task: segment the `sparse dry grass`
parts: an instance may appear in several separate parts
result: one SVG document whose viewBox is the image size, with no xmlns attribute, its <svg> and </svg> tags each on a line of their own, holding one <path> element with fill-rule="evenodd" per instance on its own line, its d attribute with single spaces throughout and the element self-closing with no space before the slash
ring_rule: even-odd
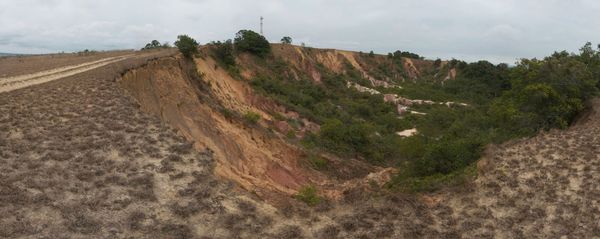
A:
<svg viewBox="0 0 600 239">
<path fill-rule="evenodd" d="M 107 52 L 99 52 L 83 54 L 72 53 L 60 54 L 54 54 L 30 56 L 24 56 L 4 57 L 0 58 L 0 77 L 4 77 L 13 76 L 48 70 L 60 67 L 90 62 L 104 58 L 124 55 L 133 53 L 131 51 L 111 51 Z"/>
<path fill-rule="evenodd" d="M 598 117 L 566 131 L 554 131 L 499 148 L 491 157 L 494 167 L 479 178 L 469 190 L 428 195 L 434 202 L 425 201 L 420 195 L 390 195 L 373 198 L 361 191 L 348 191 L 341 202 L 326 201 L 312 208 L 288 198 L 288 204 L 278 210 L 214 177 L 212 172 L 213 156 L 210 151 L 198 152 L 182 137 L 155 117 L 142 113 L 134 100 L 126 96 L 114 81 L 124 70 L 144 64 L 146 59 L 131 59 L 75 76 L 7 93 L 0 94 L 0 216 L 0 237 L 19 238 L 295 238 L 530 238 L 568 235 L 575 238 L 589 238 L 600 235 L 600 186 L 597 182 L 600 178 L 600 124 Z"/>
</svg>

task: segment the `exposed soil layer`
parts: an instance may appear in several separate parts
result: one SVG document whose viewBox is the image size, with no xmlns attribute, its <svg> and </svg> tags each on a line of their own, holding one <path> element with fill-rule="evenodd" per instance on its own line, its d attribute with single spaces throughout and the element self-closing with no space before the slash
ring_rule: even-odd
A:
<svg viewBox="0 0 600 239">
<path fill-rule="evenodd" d="M 593 102 L 594 111 L 569 130 L 547 132 L 532 138 L 513 142 L 490 149 L 479 166 L 479 178 L 462 189 L 424 195 L 392 195 L 373 183 L 369 191 L 345 190 L 339 202 L 324 201 L 315 207 L 310 208 L 289 197 L 281 197 L 278 210 L 232 184 L 213 176 L 215 153 L 211 150 L 195 150 L 185 136 L 161 121 L 160 117 L 145 113 L 131 96 L 115 82 L 126 70 L 141 67 L 150 59 L 170 52 L 157 52 L 152 56 L 133 58 L 65 78 L 0 94 L 0 216 L 0 238 L 305 238 L 561 238 L 591 238 L 600 236 L 600 184 L 600 129 L 599 100 Z"/>
<path fill-rule="evenodd" d="M 172 57 L 150 62 L 147 66 L 128 72 L 118 82 L 136 98 L 145 111 L 159 116 L 187 137 L 199 149 L 209 148 L 214 152 L 218 162 L 216 172 L 223 177 L 234 180 L 249 190 L 260 191 L 264 189 L 274 189 L 291 193 L 305 183 L 307 179 L 302 170 L 296 162 L 299 151 L 284 142 L 273 134 L 268 135 L 261 131 L 259 127 L 228 119 L 221 115 L 217 106 L 223 101 L 215 100 L 216 94 L 210 94 L 211 88 L 205 80 L 212 79 L 214 84 L 222 85 L 221 90 L 227 85 L 226 91 L 232 92 L 236 82 L 232 79 L 221 77 L 214 78 L 216 71 L 209 71 L 203 72 L 203 80 L 199 77 L 194 78 L 196 68 L 194 62 Z M 261 112 L 250 105 L 244 103 L 244 88 L 239 83 L 237 88 L 241 91 L 235 100 L 231 98 L 228 102 L 255 112 Z M 200 89 L 196 85 L 203 85 Z"/>
</svg>

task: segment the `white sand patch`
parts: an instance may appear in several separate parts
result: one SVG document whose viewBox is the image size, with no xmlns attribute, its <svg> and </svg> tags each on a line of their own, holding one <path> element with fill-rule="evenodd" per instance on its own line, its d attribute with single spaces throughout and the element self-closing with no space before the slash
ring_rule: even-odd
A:
<svg viewBox="0 0 600 239">
<path fill-rule="evenodd" d="M 408 137 L 418 134 L 418 132 L 416 128 L 412 128 L 414 129 L 410 129 L 395 133 L 399 136 L 404 137 Z"/>
</svg>

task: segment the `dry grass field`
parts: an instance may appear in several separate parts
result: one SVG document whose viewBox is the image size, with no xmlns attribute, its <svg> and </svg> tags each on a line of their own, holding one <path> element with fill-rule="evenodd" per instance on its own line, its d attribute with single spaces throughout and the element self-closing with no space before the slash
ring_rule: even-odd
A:
<svg viewBox="0 0 600 239">
<path fill-rule="evenodd" d="M 21 75 L 36 72 L 48 70 L 61 67 L 89 62 L 104 58 L 121 56 L 133 53 L 133 51 L 109 51 L 107 52 L 73 53 L 40 55 L 32 56 L 22 56 L 4 57 L 0 58 L 0 78 Z"/>
<path fill-rule="evenodd" d="M 391 194 L 374 185 L 371 192 L 346 191 L 341 202 L 324 201 L 314 207 L 309 207 L 289 197 L 283 197 L 277 208 L 264 203 L 250 192 L 241 191 L 236 185 L 213 176 L 214 155 L 210 149 L 198 151 L 174 130 L 155 117 L 142 112 L 136 102 L 114 80 L 127 70 L 141 66 L 149 59 L 173 53 L 160 51 L 142 55 L 65 78 L 0 94 L 0 216 L 0 238 L 540 238 L 600 238 L 600 172 L 600 116 L 596 110 L 570 130 L 547 132 L 535 137 L 496 147 L 487 154 L 478 179 L 464 188 L 423 195 Z M 32 73 L 33 64 L 8 74 Z M 58 64 L 43 70 L 82 62 L 78 60 L 65 59 L 69 64 Z M 594 105 L 597 110 L 600 104 L 597 100 Z"/>
</svg>

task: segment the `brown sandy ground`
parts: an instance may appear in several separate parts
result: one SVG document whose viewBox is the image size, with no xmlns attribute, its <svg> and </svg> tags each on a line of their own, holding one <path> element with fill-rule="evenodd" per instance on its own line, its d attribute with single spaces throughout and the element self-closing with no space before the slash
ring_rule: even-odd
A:
<svg viewBox="0 0 600 239">
<path fill-rule="evenodd" d="M 49 70 L 55 68 L 95 61 L 104 58 L 121 56 L 133 53 L 133 51 L 108 51 L 106 52 L 80 53 L 49 54 L 29 56 L 20 56 L 0 57 L 0 78 L 8 77 Z"/>
<path fill-rule="evenodd" d="M 120 61 L 133 56 L 131 55 L 124 55 L 126 56 L 104 58 L 99 60 L 80 64 L 57 68 L 46 71 L 18 76 L 4 78 L 0 78 L 0 92 L 6 92 L 18 89 L 59 79 L 74 75 L 97 68 Z"/>
<path fill-rule="evenodd" d="M 115 79 L 127 69 L 143 65 L 146 59 L 130 59 L 63 79 L 0 94 L 0 216 L 0 237 L 9 238 L 540 238 L 592 238 L 600 236 L 599 204 L 600 128 L 599 115 L 595 112 L 584 122 L 566 131 L 552 131 L 533 138 L 507 144 L 490 151 L 482 165 L 480 177 L 464 189 L 425 195 L 392 195 L 381 191 L 375 184 L 371 192 L 347 191 L 339 203 L 324 202 L 313 208 L 306 207 L 290 198 L 282 198 L 280 210 L 265 204 L 251 194 L 236 190 L 235 185 L 215 178 L 212 173 L 213 156 L 210 149 L 198 153 L 180 136 L 157 118 L 142 113 L 138 105 L 117 86 Z"/>
</svg>

